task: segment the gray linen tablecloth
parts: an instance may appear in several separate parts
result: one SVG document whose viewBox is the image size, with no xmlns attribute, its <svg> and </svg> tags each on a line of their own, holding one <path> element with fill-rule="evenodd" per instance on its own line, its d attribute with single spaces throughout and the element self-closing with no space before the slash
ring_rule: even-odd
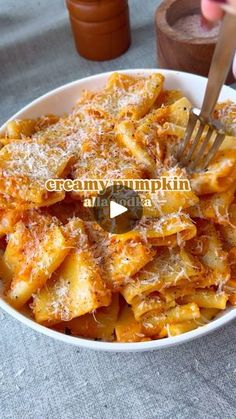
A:
<svg viewBox="0 0 236 419">
<path fill-rule="evenodd" d="M 7 314 L 0 311 L 0 419 L 18 418 L 39 419 L 56 418 L 69 419 L 80 418 L 84 419 L 99 418 L 201 418 L 236 418 L 236 403 L 235 394 L 236 372 L 235 346 L 236 342 L 235 322 L 208 336 L 178 347 L 154 352 L 131 354 L 102 353 L 80 349 L 55 341 L 36 333 L 14 320 Z M 71 36 L 67 13 L 62 0 L 0 0 L 0 124 L 19 109 L 40 95 L 60 85 L 79 78 L 105 71 L 125 68 L 156 67 L 156 57 L 153 24 L 154 10 L 160 1 L 154 0 L 130 0 L 132 23 L 133 44 L 129 51 L 121 57 L 113 61 L 102 63 L 93 63 L 80 58 L 75 51 Z"/>
</svg>

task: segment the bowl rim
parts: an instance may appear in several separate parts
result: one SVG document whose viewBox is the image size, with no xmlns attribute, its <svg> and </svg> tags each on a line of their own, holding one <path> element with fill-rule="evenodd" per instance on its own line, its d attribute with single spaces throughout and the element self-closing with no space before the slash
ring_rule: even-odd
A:
<svg viewBox="0 0 236 419">
<path fill-rule="evenodd" d="M 67 335 L 41 325 L 15 309 L 7 303 L 4 299 L 0 297 L 0 308 L 17 320 L 37 332 L 68 344 L 88 349 L 92 349 L 101 351 L 116 352 L 133 352 L 155 350 L 163 348 L 175 346 L 206 335 L 220 328 L 231 321 L 236 318 L 236 308 L 232 308 L 222 314 L 222 316 L 213 320 L 208 323 L 193 330 L 177 336 L 168 337 L 163 339 L 140 342 L 129 343 L 107 342 L 99 341 Z M 7 123 L 13 119 L 17 119 L 20 115 L 39 103 L 54 95 L 64 91 L 71 87 L 81 85 L 87 81 L 102 79 L 106 78 L 111 74 L 115 72 L 131 74 L 139 74 L 164 73 L 164 76 L 168 76 L 168 74 L 185 76 L 189 77 L 193 77 L 200 80 L 205 83 L 207 79 L 204 77 L 189 73 L 161 68 L 143 68 L 139 69 L 126 69 L 104 72 L 72 81 L 56 88 L 40 96 L 22 108 L 7 120 L 0 128 L 0 134 L 5 128 Z M 236 92 L 228 86 L 224 86 L 229 92 Z"/>
<path fill-rule="evenodd" d="M 224 314 L 220 317 L 198 328 L 180 335 L 157 340 L 153 340 L 144 342 L 124 343 L 98 341 L 64 334 L 53 329 L 48 328 L 36 322 L 10 306 L 7 302 L 0 298 L 0 308 L 17 320 L 37 332 L 65 343 L 71 344 L 75 346 L 102 351 L 115 352 L 134 352 L 154 350 L 169 347 L 171 347 L 194 340 L 202 336 L 204 336 L 222 327 L 236 318 L 236 309 L 232 309 Z"/>
</svg>

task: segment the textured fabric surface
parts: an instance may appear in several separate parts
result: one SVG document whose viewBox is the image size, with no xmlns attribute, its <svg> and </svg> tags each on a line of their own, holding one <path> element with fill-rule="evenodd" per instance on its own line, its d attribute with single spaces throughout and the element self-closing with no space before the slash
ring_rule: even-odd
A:
<svg viewBox="0 0 236 419">
<path fill-rule="evenodd" d="M 50 339 L 34 332 L 14 320 L 5 313 L 0 312 L 0 419 L 69 419 L 80 418 L 84 419 L 137 418 L 147 419 L 156 418 L 194 418 L 199 419 L 236 418 L 235 386 L 236 382 L 235 331 L 236 321 L 208 336 L 178 347 L 159 351 L 134 354 L 117 354 L 101 353 L 75 348 Z M 19 109 L 40 95 L 60 85 L 81 77 L 105 71 L 123 68 L 152 67 L 156 66 L 156 57 L 153 23 L 154 11 L 159 2 L 155 0 L 130 0 L 133 41 L 131 49 L 123 56 L 113 61 L 102 63 L 93 63 L 80 58 L 75 51 L 71 36 L 66 10 L 62 0 L 0 0 L 0 124 Z"/>
</svg>

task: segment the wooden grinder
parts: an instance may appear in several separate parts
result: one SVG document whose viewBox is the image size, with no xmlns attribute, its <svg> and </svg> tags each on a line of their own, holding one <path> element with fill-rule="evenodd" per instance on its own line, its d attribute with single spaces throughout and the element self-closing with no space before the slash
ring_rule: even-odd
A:
<svg viewBox="0 0 236 419">
<path fill-rule="evenodd" d="M 157 10 L 155 19 L 156 23 L 157 41 L 158 67 L 163 68 L 177 70 L 196 74 L 207 77 L 208 75 L 211 62 L 217 40 L 217 37 L 191 37 L 177 30 L 172 26 L 181 18 L 190 15 L 197 14 L 201 14 L 201 0 L 164 0 Z M 235 81 L 231 70 L 227 79 L 227 84 L 231 84 Z"/>
<path fill-rule="evenodd" d="M 79 54 L 88 59 L 98 61 L 113 59 L 125 52 L 129 48 L 131 40 L 129 14 L 128 0 L 66 0 L 76 47 Z"/>
</svg>

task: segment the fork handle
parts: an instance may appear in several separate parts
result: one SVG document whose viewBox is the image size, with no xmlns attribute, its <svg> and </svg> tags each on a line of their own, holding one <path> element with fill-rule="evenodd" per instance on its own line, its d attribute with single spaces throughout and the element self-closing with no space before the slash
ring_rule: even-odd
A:
<svg viewBox="0 0 236 419">
<path fill-rule="evenodd" d="M 236 15 L 230 13 L 226 13 L 223 20 L 217 44 L 214 53 L 208 77 L 208 81 L 204 98 L 202 108 L 200 115 L 202 118 L 207 119 L 211 116 L 220 94 L 221 89 L 227 77 L 230 67 L 232 63 L 233 57 L 236 47 Z"/>
</svg>

